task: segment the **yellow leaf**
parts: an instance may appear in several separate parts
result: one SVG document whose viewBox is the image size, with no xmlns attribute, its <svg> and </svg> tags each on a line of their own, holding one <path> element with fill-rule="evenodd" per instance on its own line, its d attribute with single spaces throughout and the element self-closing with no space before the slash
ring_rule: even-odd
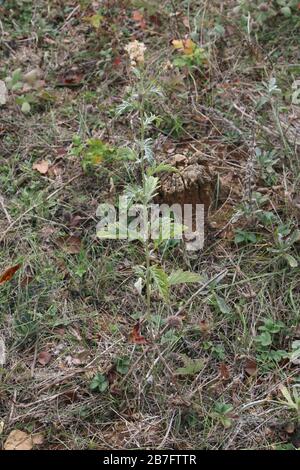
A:
<svg viewBox="0 0 300 470">
<path fill-rule="evenodd" d="M 182 49 L 184 48 L 183 41 L 181 40 L 173 40 L 172 43 L 175 49 Z"/>
<path fill-rule="evenodd" d="M 184 54 L 189 55 L 193 54 L 194 51 L 196 47 L 196 44 L 190 39 L 188 39 L 184 41 Z"/>
<path fill-rule="evenodd" d="M 92 159 L 92 163 L 96 165 L 96 164 L 100 164 L 103 160 L 103 156 L 101 155 L 93 155 Z"/>
<path fill-rule="evenodd" d="M 185 39 L 183 40 L 173 40 L 172 43 L 174 48 L 181 51 L 186 55 L 192 55 L 196 47 L 197 47 L 195 43 L 190 39 Z"/>
</svg>

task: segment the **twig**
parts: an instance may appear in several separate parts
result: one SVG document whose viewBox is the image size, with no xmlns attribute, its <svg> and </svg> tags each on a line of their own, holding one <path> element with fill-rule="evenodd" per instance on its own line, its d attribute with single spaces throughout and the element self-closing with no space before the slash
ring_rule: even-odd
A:
<svg viewBox="0 0 300 470">
<path fill-rule="evenodd" d="M 10 224 L 12 223 L 12 220 L 4 204 L 4 200 L 3 196 L 0 195 L 0 204 L 3 211 L 7 219 Z"/>
<path fill-rule="evenodd" d="M 31 378 L 35 377 L 34 376 L 35 367 L 37 358 L 38 341 L 36 341 L 34 348 L 34 355 L 31 367 Z"/>
<path fill-rule="evenodd" d="M 70 13 L 66 19 L 64 23 L 60 29 L 61 32 L 69 23 L 73 17 L 77 12 L 80 9 L 80 5 L 77 5 Z"/>
<path fill-rule="evenodd" d="M 158 447 L 158 449 L 159 449 L 163 448 L 167 440 L 171 430 L 175 415 L 175 411 L 174 411 L 171 417 L 170 422 L 167 429 L 166 433 L 163 439 Z"/>
</svg>

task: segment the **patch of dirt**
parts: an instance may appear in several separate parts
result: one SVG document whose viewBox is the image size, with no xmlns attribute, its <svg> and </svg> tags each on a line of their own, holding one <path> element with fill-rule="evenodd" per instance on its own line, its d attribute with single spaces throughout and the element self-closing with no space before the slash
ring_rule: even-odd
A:
<svg viewBox="0 0 300 470">
<path fill-rule="evenodd" d="M 207 164 L 203 164 L 200 156 L 196 154 L 191 157 L 181 154 L 176 154 L 170 158 L 169 163 L 177 168 L 178 172 L 163 174 L 160 180 L 161 184 L 159 196 L 159 200 L 170 205 L 179 203 L 182 207 L 185 204 L 191 204 L 194 206 L 197 204 L 203 204 L 205 208 L 205 213 L 207 213 L 212 203 L 217 177 L 213 173 Z"/>
</svg>

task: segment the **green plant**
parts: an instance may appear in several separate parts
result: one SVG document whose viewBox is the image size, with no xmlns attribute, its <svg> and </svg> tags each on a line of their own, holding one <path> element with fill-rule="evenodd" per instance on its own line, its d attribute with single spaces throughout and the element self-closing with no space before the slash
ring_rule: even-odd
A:
<svg viewBox="0 0 300 470">
<path fill-rule="evenodd" d="M 227 404 L 223 402 L 216 402 L 213 410 L 211 413 L 211 417 L 216 420 L 219 421 L 222 426 L 226 429 L 230 428 L 232 424 L 232 419 L 231 415 L 233 410 L 233 406 L 229 404 Z"/>
<path fill-rule="evenodd" d="M 105 375 L 99 373 L 95 375 L 90 384 L 90 389 L 93 391 L 101 392 L 102 393 L 106 391 L 109 385 L 108 381 Z"/>
<path fill-rule="evenodd" d="M 264 151 L 256 146 L 255 150 L 255 154 L 261 178 L 269 185 L 276 184 L 278 178 L 275 170 L 274 166 L 278 164 L 279 160 L 276 150 Z"/>
<path fill-rule="evenodd" d="M 85 141 L 78 135 L 73 136 L 72 145 L 70 154 L 81 158 L 82 168 L 86 171 L 90 170 L 102 164 L 107 165 L 114 162 L 124 160 L 132 160 L 136 157 L 128 148 L 116 148 L 101 140 L 96 138 L 88 139 Z"/>
<path fill-rule="evenodd" d="M 157 87 L 156 80 L 147 76 L 144 66 L 144 56 L 145 46 L 137 41 L 133 41 L 126 48 L 131 61 L 132 84 L 124 100 L 117 108 L 117 116 L 127 113 L 136 112 L 138 119 L 137 126 L 138 132 L 132 152 L 137 157 L 134 163 L 139 164 L 142 182 L 140 184 L 132 183 L 127 185 L 124 192 L 130 205 L 135 204 L 142 204 L 146 215 L 146 232 L 131 231 L 130 226 L 127 233 L 130 239 L 137 239 L 143 244 L 145 260 L 144 264 L 134 267 L 138 278 L 135 285 L 141 296 L 145 287 L 145 294 L 147 318 L 151 319 L 151 299 L 153 291 L 157 291 L 165 302 L 169 302 L 169 295 L 170 287 L 177 284 L 193 282 L 199 282 L 202 276 L 180 270 L 168 276 L 162 266 L 151 261 L 151 251 L 148 233 L 149 226 L 148 214 L 151 204 L 159 189 L 159 179 L 154 175 L 163 171 L 177 171 L 173 167 L 167 164 L 157 164 L 153 158 L 152 145 L 152 139 L 147 135 L 153 122 L 158 118 L 153 114 L 146 113 L 150 103 L 159 96 L 163 98 L 161 90 Z M 158 233 L 163 229 L 163 220 L 159 219 L 154 222 L 158 225 Z M 158 237 L 158 241 L 154 245 L 157 250 L 165 237 Z M 172 227 L 173 235 L 180 227 L 174 222 Z M 190 43 L 191 53 L 195 52 L 194 43 Z M 103 234 L 98 232 L 100 238 Z M 119 224 L 118 229 L 122 229 Z"/>
<path fill-rule="evenodd" d="M 31 105 L 38 103 L 38 96 L 31 93 L 23 93 L 32 89 L 36 89 L 40 88 L 43 82 L 39 80 L 39 76 L 38 71 L 34 69 L 28 73 L 24 74 L 20 68 L 17 68 L 11 75 L 6 77 L 5 81 L 9 90 L 16 95 L 15 98 L 16 103 L 20 106 L 22 112 L 25 114 L 29 113 L 31 110 Z"/>
<path fill-rule="evenodd" d="M 117 358 L 116 363 L 116 368 L 117 372 L 123 375 L 125 375 L 128 373 L 130 365 L 130 358 L 126 356 L 124 357 Z"/>
<path fill-rule="evenodd" d="M 204 341 L 203 344 L 203 348 L 205 351 L 209 351 L 213 357 L 221 361 L 225 359 L 226 355 L 224 347 L 222 344 L 217 344 L 211 341 Z"/>
<path fill-rule="evenodd" d="M 194 69 L 198 69 L 204 66 L 207 60 L 207 56 L 205 50 L 199 46 L 190 39 L 186 39 L 182 40 L 173 40 L 172 44 L 177 51 L 181 54 L 173 59 L 173 65 L 180 68 L 185 67 L 192 70 Z"/>
<path fill-rule="evenodd" d="M 261 347 L 265 348 L 265 347 L 273 345 L 272 344 L 274 335 L 279 332 L 284 328 L 284 324 L 280 321 L 275 321 L 271 319 L 267 318 L 263 320 L 263 325 L 259 326 L 258 329 L 261 333 L 257 336 L 255 338 L 256 343 Z"/>
<path fill-rule="evenodd" d="M 255 233 L 240 229 L 236 229 L 238 230 L 235 230 L 235 236 L 234 240 L 236 244 L 243 244 L 256 243 L 258 240 L 258 238 L 256 234 Z"/>
<path fill-rule="evenodd" d="M 237 7 L 234 8 L 234 13 L 241 15 L 241 19 L 244 26 L 249 29 L 249 18 L 253 21 L 252 27 L 254 30 L 265 27 L 270 21 L 278 16 L 289 18 L 294 14 L 298 14 L 298 7 L 299 3 L 298 0 L 273 0 L 269 1 L 263 0 L 239 0 Z"/>
<path fill-rule="evenodd" d="M 184 366 L 182 367 L 177 368 L 175 372 L 176 375 L 185 376 L 193 376 L 199 373 L 203 368 L 205 363 L 203 359 L 192 359 L 184 355 L 180 355 L 184 363 Z"/>
<path fill-rule="evenodd" d="M 286 350 L 276 349 L 276 335 L 286 327 L 281 321 L 275 321 L 269 318 L 265 318 L 267 319 L 263 319 L 263 325 L 259 326 L 258 329 L 261 333 L 255 337 L 257 353 L 256 357 L 262 368 L 267 370 L 270 367 L 284 359 L 290 357 Z"/>
<path fill-rule="evenodd" d="M 291 225 L 281 224 L 274 230 L 274 241 L 272 247 L 268 248 L 268 251 L 274 255 L 274 261 L 282 259 L 286 261 L 291 268 L 296 268 L 298 265 L 298 260 L 294 256 L 290 254 L 291 249 L 292 249 L 296 242 L 300 241 L 300 232 L 298 229 L 292 230 Z"/>
<path fill-rule="evenodd" d="M 297 390 L 297 386 L 293 386 L 291 391 L 285 386 L 284 385 L 280 385 L 279 389 L 284 398 L 284 400 L 279 400 L 278 402 L 283 405 L 287 407 L 290 411 L 294 411 L 296 414 L 299 421 L 300 418 L 300 396 Z"/>
</svg>

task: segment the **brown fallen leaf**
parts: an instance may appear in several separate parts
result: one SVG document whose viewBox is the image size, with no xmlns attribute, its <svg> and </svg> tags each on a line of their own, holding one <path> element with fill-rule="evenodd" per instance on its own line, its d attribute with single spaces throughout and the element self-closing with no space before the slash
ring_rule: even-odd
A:
<svg viewBox="0 0 300 470">
<path fill-rule="evenodd" d="M 204 319 L 202 320 L 200 320 L 199 325 L 200 332 L 204 335 L 209 335 L 211 331 L 212 325 L 207 321 L 209 320 Z"/>
<path fill-rule="evenodd" d="M 18 264 L 16 265 L 11 267 L 4 271 L 0 277 L 0 284 L 10 281 L 16 272 L 16 271 L 20 269 L 21 265 L 22 264 Z"/>
<path fill-rule="evenodd" d="M 34 163 L 32 167 L 34 169 L 32 170 L 37 170 L 39 173 L 44 175 L 48 173 L 49 167 L 49 163 L 45 160 L 41 160 L 41 161 Z"/>
<path fill-rule="evenodd" d="M 61 237 L 56 240 L 57 243 L 60 248 L 64 251 L 69 254 L 77 254 L 81 251 L 82 245 L 81 239 L 79 237 L 73 236 L 68 236 L 66 237 Z"/>
<path fill-rule="evenodd" d="M 35 445 L 39 445 L 43 444 L 44 440 L 44 435 L 42 433 L 39 433 L 35 434 L 31 436 L 33 444 Z"/>
<path fill-rule="evenodd" d="M 57 86 L 64 87 L 73 87 L 80 86 L 82 83 L 84 78 L 83 74 L 76 71 L 71 71 L 67 73 L 66 74 L 59 77 Z"/>
<path fill-rule="evenodd" d="M 33 446 L 33 441 L 31 436 L 25 432 L 18 430 L 13 430 L 9 435 L 5 443 L 4 444 L 4 450 L 31 450 Z"/>
<path fill-rule="evenodd" d="M 219 369 L 220 376 L 222 380 L 229 380 L 230 378 L 230 372 L 228 367 L 225 363 L 221 363 Z"/>
<path fill-rule="evenodd" d="M 51 165 L 48 172 L 49 176 L 53 177 L 57 177 L 61 175 L 62 175 L 63 171 L 64 170 L 62 165 L 58 164 L 54 164 L 56 165 Z"/>
<path fill-rule="evenodd" d="M 139 320 L 134 327 L 130 335 L 130 342 L 137 344 L 148 344 L 148 340 L 143 336 L 140 334 L 141 326 Z"/>
<path fill-rule="evenodd" d="M 115 68 L 120 67 L 122 63 L 122 60 L 120 56 L 116 56 L 113 60 L 112 63 Z"/>
<path fill-rule="evenodd" d="M 255 376 L 257 373 L 257 364 L 255 360 L 251 358 L 247 358 L 244 365 L 244 369 L 246 373 L 250 376 Z"/>
<path fill-rule="evenodd" d="M 47 365 L 50 361 L 52 357 L 52 356 L 49 352 L 45 351 L 41 351 L 38 355 L 37 359 L 38 363 L 42 365 L 43 366 Z"/>
<path fill-rule="evenodd" d="M 69 225 L 73 228 L 79 226 L 81 224 L 82 220 L 86 220 L 84 218 L 79 215 L 73 215 L 75 216 L 71 216 Z"/>
<path fill-rule="evenodd" d="M 174 328 L 181 328 L 183 324 L 182 317 L 177 316 L 173 315 L 175 316 L 169 316 L 167 319 L 167 323 L 169 327 Z"/>
<path fill-rule="evenodd" d="M 27 275 L 23 277 L 20 283 L 21 288 L 22 287 L 26 287 L 27 286 L 33 281 L 34 277 L 30 275 Z"/>
</svg>

